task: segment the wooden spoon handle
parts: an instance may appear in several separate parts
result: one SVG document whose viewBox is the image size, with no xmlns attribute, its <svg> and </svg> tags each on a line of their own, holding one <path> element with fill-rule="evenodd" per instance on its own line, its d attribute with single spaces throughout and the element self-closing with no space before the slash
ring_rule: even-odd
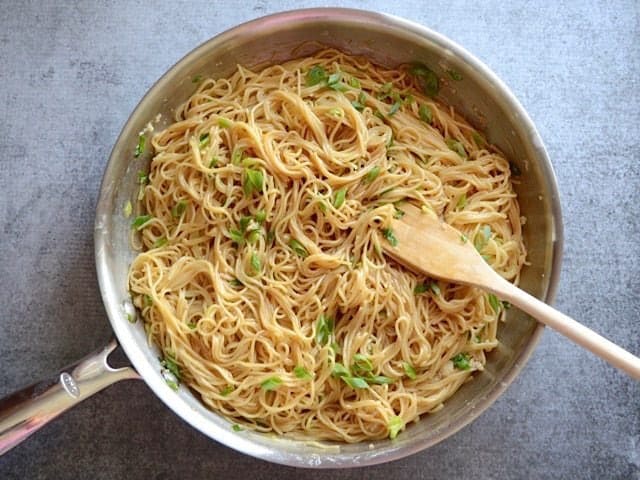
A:
<svg viewBox="0 0 640 480">
<path fill-rule="evenodd" d="M 496 275 L 501 281 L 495 281 L 486 287 L 501 298 L 506 300 L 546 325 L 557 331 L 577 344 L 589 350 L 602 358 L 617 368 L 623 370 L 636 380 L 640 380 L 640 359 L 587 327 L 558 311 Z"/>
</svg>

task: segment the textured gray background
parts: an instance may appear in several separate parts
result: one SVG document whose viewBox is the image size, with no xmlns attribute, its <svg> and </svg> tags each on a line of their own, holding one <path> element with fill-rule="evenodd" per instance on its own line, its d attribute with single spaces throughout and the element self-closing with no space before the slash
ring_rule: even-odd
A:
<svg viewBox="0 0 640 480">
<path fill-rule="evenodd" d="M 121 2 L 0 2 L 0 306 L 0 396 L 42 377 L 104 344 L 110 336 L 94 273 L 92 225 L 98 187 L 112 143 L 140 97 L 165 70 L 199 43 L 235 24 L 268 13 L 297 7 L 326 5 L 319 2 L 205 1 L 149 7 Z M 637 2 L 518 2 L 505 7 L 500 1 L 469 3 L 406 0 L 401 2 L 343 1 L 339 4 L 389 12 L 426 24 L 455 40 L 482 59 L 509 85 L 531 115 L 545 141 L 558 176 L 566 230 L 565 258 L 556 306 L 636 353 L 640 353 L 640 204 L 640 8 Z M 640 386 L 553 332 L 547 331 L 528 366 L 500 400 L 473 424 L 432 449 L 388 465 L 348 471 L 312 472 L 272 465 L 239 454 L 208 439 L 186 425 L 161 404 L 141 382 L 120 383 L 79 406 L 0 459 L 0 478 L 123 478 L 142 479 L 207 478 L 397 478 L 640 478 Z"/>
</svg>

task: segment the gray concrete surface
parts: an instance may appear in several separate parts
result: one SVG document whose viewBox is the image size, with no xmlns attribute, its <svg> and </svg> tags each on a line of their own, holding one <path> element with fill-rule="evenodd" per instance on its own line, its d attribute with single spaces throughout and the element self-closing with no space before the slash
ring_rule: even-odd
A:
<svg viewBox="0 0 640 480">
<path fill-rule="evenodd" d="M 92 225 L 98 187 L 110 148 L 137 100 L 166 69 L 199 43 L 235 24 L 268 13 L 303 6 L 322 6 L 323 1 L 194 1 L 186 3 L 168 2 L 153 7 L 142 2 L 0 2 L 0 363 L 0 396 L 40 378 L 102 345 L 112 334 L 100 300 L 93 264 Z M 513 90 L 530 113 L 549 149 L 560 184 L 566 231 L 565 257 L 557 307 L 633 351 L 640 354 L 640 7 L 633 1 L 466 2 L 405 0 L 397 2 L 343 0 L 340 4 L 394 13 L 427 25 L 454 39 L 487 63 Z M 312 472 L 277 466 L 243 456 L 200 435 L 164 407 L 141 382 L 119 384 L 85 402 L 0 459 L 0 479 L 64 479 L 287 478 L 332 479 L 495 478 L 640 479 L 640 385 L 548 330 L 526 369 L 500 400 L 474 423 L 434 448 L 388 465 L 348 471 Z"/>
</svg>

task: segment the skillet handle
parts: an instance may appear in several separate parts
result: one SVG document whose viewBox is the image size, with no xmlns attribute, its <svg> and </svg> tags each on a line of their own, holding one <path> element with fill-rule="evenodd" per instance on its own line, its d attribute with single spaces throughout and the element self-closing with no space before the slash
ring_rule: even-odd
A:
<svg viewBox="0 0 640 480">
<path fill-rule="evenodd" d="M 107 362 L 108 355 L 118 346 L 114 338 L 106 347 L 93 353 L 76 363 L 60 371 L 52 378 L 31 385 L 0 400 L 0 455 L 4 454 L 50 421 L 78 403 L 116 382 L 123 380 L 141 378 L 131 367 L 113 369 Z"/>
</svg>

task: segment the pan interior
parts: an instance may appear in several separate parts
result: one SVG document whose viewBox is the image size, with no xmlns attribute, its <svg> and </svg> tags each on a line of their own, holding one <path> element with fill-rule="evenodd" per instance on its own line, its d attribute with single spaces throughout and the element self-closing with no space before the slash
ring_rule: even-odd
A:
<svg viewBox="0 0 640 480">
<path fill-rule="evenodd" d="M 316 9 L 290 12 L 263 18 L 228 31 L 200 46 L 168 71 L 150 90 L 131 115 L 113 149 L 103 180 L 95 227 L 97 269 L 105 306 L 116 334 L 132 363 L 156 394 L 181 417 L 208 436 L 245 453 L 274 462 L 306 467 L 342 467 L 380 463 L 403 457 L 441 441 L 475 418 L 494 401 L 519 372 L 536 344 L 542 329 L 534 320 L 514 309 L 509 311 L 507 322 L 499 328 L 500 347 L 490 354 L 485 371 L 463 386 L 438 412 L 424 417 L 396 439 L 350 445 L 294 441 L 285 438 L 246 431 L 234 433 L 228 421 L 208 410 L 183 385 L 178 393 L 171 391 L 161 377 L 157 349 L 148 345 L 141 321 L 131 325 L 126 318 L 128 304 L 127 271 L 135 254 L 130 245 L 130 221 L 122 213 L 123 206 L 138 195 L 137 172 L 147 168 L 149 156 L 133 157 L 139 134 L 153 120 L 156 131 L 172 121 L 175 108 L 192 94 L 196 87 L 192 80 L 197 75 L 220 77 L 229 75 L 238 64 L 251 67 L 281 62 L 312 53 L 323 47 L 334 47 L 351 54 L 362 55 L 386 67 L 419 60 L 432 68 L 443 80 L 441 97 L 487 135 L 522 172 L 515 187 L 526 223 L 524 229 L 529 264 L 522 272 L 521 287 L 538 298 L 551 302 L 559 268 L 561 227 L 556 184 L 545 150 L 531 122 L 522 108 L 505 87 L 486 67 L 459 47 L 434 32 L 394 17 L 346 9 Z M 446 81 L 448 69 L 462 74 L 462 81 Z"/>
</svg>

